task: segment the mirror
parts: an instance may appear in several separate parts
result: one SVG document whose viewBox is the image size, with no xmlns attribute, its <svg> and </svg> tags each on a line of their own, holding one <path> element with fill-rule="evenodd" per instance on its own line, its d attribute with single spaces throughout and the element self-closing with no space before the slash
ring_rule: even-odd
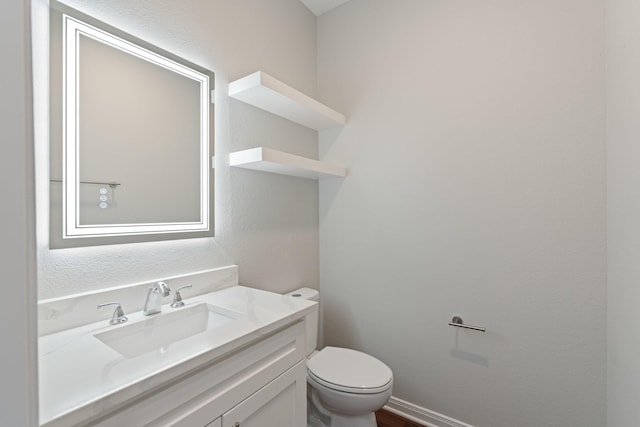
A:
<svg viewBox="0 0 640 427">
<path fill-rule="evenodd" d="M 212 236 L 211 177 L 210 84 L 214 83 L 212 73 L 76 11 L 60 6 L 61 11 L 52 10 L 51 35 L 51 244 L 55 247 L 79 246 L 172 238 Z"/>
</svg>

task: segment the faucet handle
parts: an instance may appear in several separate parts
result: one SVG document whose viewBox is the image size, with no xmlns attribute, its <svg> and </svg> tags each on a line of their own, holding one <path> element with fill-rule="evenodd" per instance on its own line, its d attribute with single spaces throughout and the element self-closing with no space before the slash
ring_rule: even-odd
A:
<svg viewBox="0 0 640 427">
<path fill-rule="evenodd" d="M 158 281 L 152 288 L 152 289 L 156 289 L 159 293 L 160 291 L 161 296 L 165 297 L 169 295 L 171 290 L 168 285 L 164 282 L 162 281 Z"/>
<path fill-rule="evenodd" d="M 193 286 L 191 284 L 178 288 L 175 292 L 174 296 L 173 301 L 170 306 L 173 308 L 176 308 L 181 307 L 185 305 L 183 301 L 182 302 L 182 297 L 180 293 L 180 290 L 187 288 L 191 288 Z"/>
<path fill-rule="evenodd" d="M 123 310 L 119 302 L 111 302 L 107 303 L 98 304 L 97 307 L 99 309 L 103 307 L 112 305 L 116 305 L 113 315 L 109 323 L 113 325 L 121 324 L 127 321 L 128 319 L 124 314 Z"/>
</svg>

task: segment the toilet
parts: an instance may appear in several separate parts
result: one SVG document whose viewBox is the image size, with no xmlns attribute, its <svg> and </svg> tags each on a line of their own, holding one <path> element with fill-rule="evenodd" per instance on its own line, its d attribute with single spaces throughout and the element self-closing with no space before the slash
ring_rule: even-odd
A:
<svg viewBox="0 0 640 427">
<path fill-rule="evenodd" d="M 328 346 L 316 352 L 318 329 L 318 311 L 307 315 L 306 322 L 307 349 L 308 427 L 376 427 L 375 411 L 383 407 L 391 396 L 393 383 L 393 373 L 387 365 L 370 355 L 351 349 Z M 319 302 L 319 292 L 309 288 L 302 288 L 286 294 L 293 298 L 300 298 Z"/>
</svg>

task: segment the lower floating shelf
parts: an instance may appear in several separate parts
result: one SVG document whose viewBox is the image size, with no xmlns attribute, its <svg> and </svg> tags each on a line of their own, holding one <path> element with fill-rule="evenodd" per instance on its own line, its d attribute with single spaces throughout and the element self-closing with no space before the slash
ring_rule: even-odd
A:
<svg viewBox="0 0 640 427">
<path fill-rule="evenodd" d="M 251 149 L 235 152 L 230 154 L 230 165 L 233 166 L 273 173 L 281 174 L 310 179 L 337 178 L 347 176 L 347 169 L 300 156 L 263 147 L 257 147 Z"/>
</svg>

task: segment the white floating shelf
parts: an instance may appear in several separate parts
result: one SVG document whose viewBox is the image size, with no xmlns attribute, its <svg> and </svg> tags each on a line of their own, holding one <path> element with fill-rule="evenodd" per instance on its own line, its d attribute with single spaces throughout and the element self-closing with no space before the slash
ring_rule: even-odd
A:
<svg viewBox="0 0 640 427">
<path fill-rule="evenodd" d="M 348 172 L 346 168 L 335 166 L 311 159 L 263 147 L 255 148 L 232 153 L 230 155 L 230 165 L 232 166 L 261 171 L 311 179 L 346 177 Z"/>
<path fill-rule="evenodd" d="M 316 130 L 320 130 L 340 126 L 346 124 L 346 117 L 306 95 L 263 72 L 259 71 L 230 83 L 229 88 L 229 96 L 287 119 L 294 122 Z"/>
</svg>

